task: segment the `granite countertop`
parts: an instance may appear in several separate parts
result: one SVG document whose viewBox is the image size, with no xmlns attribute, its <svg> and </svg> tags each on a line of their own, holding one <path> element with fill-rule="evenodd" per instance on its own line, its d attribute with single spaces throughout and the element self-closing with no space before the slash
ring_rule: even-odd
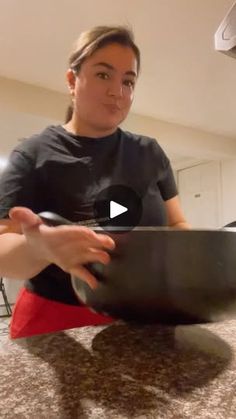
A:
<svg viewBox="0 0 236 419">
<path fill-rule="evenodd" d="M 8 337 L 4 337 L 0 344 L 1 378 L 0 418 L 61 419 L 85 418 L 98 419 L 121 419 L 125 418 L 140 419 L 168 418 L 236 419 L 236 364 L 235 360 L 236 342 L 236 320 L 229 320 L 218 324 L 173 327 L 163 326 L 144 326 L 128 325 L 119 322 L 109 326 L 85 327 L 58 333 L 11 341 Z"/>
</svg>

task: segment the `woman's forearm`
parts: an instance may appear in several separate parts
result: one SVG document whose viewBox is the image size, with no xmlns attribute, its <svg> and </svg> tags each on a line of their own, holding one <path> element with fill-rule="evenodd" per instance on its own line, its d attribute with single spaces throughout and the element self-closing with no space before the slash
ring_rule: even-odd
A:
<svg viewBox="0 0 236 419">
<path fill-rule="evenodd" d="M 21 279 L 23 280 L 28 279 L 34 276 L 48 266 L 48 263 L 44 260 L 39 259 L 36 255 L 34 255 L 32 250 L 27 243 L 24 235 L 21 234 L 11 233 L 0 234 L 0 276 L 15 279 Z"/>
</svg>

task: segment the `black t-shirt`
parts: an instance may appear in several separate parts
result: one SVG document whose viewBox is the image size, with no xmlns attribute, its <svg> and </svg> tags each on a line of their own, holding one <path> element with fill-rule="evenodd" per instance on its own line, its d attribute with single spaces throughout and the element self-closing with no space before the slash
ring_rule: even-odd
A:
<svg viewBox="0 0 236 419">
<path fill-rule="evenodd" d="M 78 136 L 67 132 L 62 126 L 50 126 L 41 133 L 23 141 L 10 155 L 8 166 L 0 178 L 0 218 L 7 218 L 9 209 L 15 206 L 25 206 L 37 213 L 43 211 L 52 211 L 74 222 L 94 218 L 93 210 L 95 198 L 102 189 L 114 185 L 122 185 L 127 186 L 134 190 L 142 199 L 143 211 L 139 226 L 159 226 L 166 225 L 166 215 L 164 201 L 174 197 L 177 193 L 175 182 L 168 158 L 155 140 L 148 137 L 137 135 L 117 129 L 114 134 L 101 138 L 91 138 Z M 70 304 L 79 304 L 71 285 L 70 276 L 55 265 L 51 265 L 26 283 L 26 287 L 37 294 L 50 299 Z"/>
</svg>

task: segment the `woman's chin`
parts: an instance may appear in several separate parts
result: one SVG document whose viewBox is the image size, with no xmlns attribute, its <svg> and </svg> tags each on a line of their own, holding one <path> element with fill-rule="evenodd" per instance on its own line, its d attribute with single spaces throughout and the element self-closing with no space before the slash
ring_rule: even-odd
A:
<svg viewBox="0 0 236 419">
<path fill-rule="evenodd" d="M 109 135 L 109 133 L 110 133 L 114 132 L 122 121 L 118 120 L 113 120 L 115 121 L 106 121 L 106 123 L 102 124 L 98 124 L 100 125 L 96 127 L 100 130 L 100 132 L 108 133 L 106 134 Z"/>
</svg>

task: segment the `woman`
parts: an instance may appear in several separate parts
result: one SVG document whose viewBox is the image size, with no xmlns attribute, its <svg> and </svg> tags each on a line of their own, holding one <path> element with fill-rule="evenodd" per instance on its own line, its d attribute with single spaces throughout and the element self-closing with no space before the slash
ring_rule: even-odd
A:
<svg viewBox="0 0 236 419">
<path fill-rule="evenodd" d="M 131 187 L 142 199 L 143 212 L 140 225 L 166 225 L 184 228 L 188 228 L 179 204 L 175 183 L 168 159 L 156 141 L 150 138 L 123 132 L 118 126 L 126 117 L 132 104 L 135 86 L 140 68 L 140 53 L 133 40 L 132 32 L 123 27 L 97 27 L 81 35 L 70 58 L 67 79 L 72 102 L 66 123 L 62 126 L 49 126 L 41 133 L 26 140 L 12 152 L 8 166 L 0 182 L 0 261 L 0 276 L 27 280 L 15 306 L 11 326 L 11 336 L 14 338 L 91 324 L 111 323 L 111 318 L 96 314 L 80 304 L 73 292 L 70 280 L 70 274 L 77 275 L 92 287 L 96 287 L 96 279 L 84 265 L 89 262 L 109 263 L 110 259 L 108 251 L 114 249 L 116 243 L 105 234 L 97 234 L 87 227 L 77 226 L 50 227 L 45 225 L 37 214 L 42 211 L 53 211 L 75 222 L 93 218 L 93 204 L 99 192 L 110 185 L 123 185 Z"/>
</svg>

